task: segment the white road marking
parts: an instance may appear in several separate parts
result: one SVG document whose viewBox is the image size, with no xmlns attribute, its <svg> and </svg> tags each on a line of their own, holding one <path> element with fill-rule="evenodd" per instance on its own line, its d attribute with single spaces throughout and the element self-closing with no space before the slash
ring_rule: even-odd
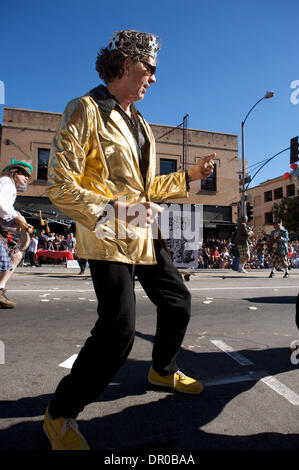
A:
<svg viewBox="0 0 299 470">
<path fill-rule="evenodd" d="M 267 376 L 260 380 L 264 383 L 277 393 L 285 398 L 292 404 L 298 407 L 299 403 L 299 395 L 294 392 L 274 377 L 272 376 Z"/>
<path fill-rule="evenodd" d="M 233 359 L 243 366 L 252 365 L 254 365 L 254 363 L 241 354 L 235 351 L 228 345 L 221 340 L 211 340 L 212 343 L 221 350 L 227 354 Z"/>
<path fill-rule="evenodd" d="M 229 376 L 217 377 L 210 379 L 203 380 L 202 382 L 205 387 L 223 385 L 233 383 L 248 381 L 258 381 L 267 375 L 268 374 L 264 371 L 248 371 L 247 373 L 243 374 L 236 374 Z"/>
<path fill-rule="evenodd" d="M 236 286 L 228 287 L 210 287 L 198 287 L 188 288 L 189 291 L 206 291 L 210 290 L 217 291 L 244 290 L 242 291 L 251 290 L 265 290 L 269 289 L 273 290 L 273 286 L 246 286 L 240 287 Z M 15 289 L 10 289 L 10 292 L 19 293 L 26 294 L 24 293 L 41 292 L 50 292 L 54 293 L 52 289 L 30 289 L 26 290 L 22 289 L 21 290 Z M 94 292 L 94 289 L 86 289 L 78 291 L 77 289 L 56 289 L 56 292 Z M 298 292 L 298 285 L 290 286 L 292 285 L 284 285 L 280 286 L 277 286 L 277 289 L 294 289 Z M 143 288 L 135 288 L 135 292 L 144 292 Z"/>
<path fill-rule="evenodd" d="M 299 395 L 290 389 L 285 385 L 279 381 L 279 380 L 265 372 L 264 376 L 259 380 L 268 386 L 277 393 L 282 396 L 292 404 L 298 407 L 299 403 Z M 240 365 L 248 365 L 246 364 L 254 365 L 254 363 L 250 361 L 243 355 L 235 351 L 227 344 L 220 340 L 211 340 L 212 343 L 227 354 L 233 359 L 237 361 Z"/>
<path fill-rule="evenodd" d="M 76 359 L 78 355 L 79 354 L 74 354 L 66 360 L 59 364 L 59 368 L 60 367 L 71 369 L 73 364 Z"/>
<path fill-rule="evenodd" d="M 191 288 L 187 287 L 189 291 L 202 291 L 211 290 L 215 291 L 219 290 L 219 291 L 240 290 L 244 290 L 242 291 L 251 290 L 259 290 L 257 289 L 264 290 L 269 289 L 273 290 L 273 286 L 246 286 L 240 287 L 236 286 L 226 287 L 218 287 L 212 286 L 214 287 L 203 287 L 199 288 L 195 287 Z M 282 286 L 277 286 L 279 290 L 280 289 L 294 289 L 298 290 L 298 285 L 296 286 L 288 286 L 284 285 Z"/>
<path fill-rule="evenodd" d="M 299 395 L 294 392 L 274 377 L 269 375 L 266 371 L 248 371 L 247 373 L 241 374 L 235 374 L 231 376 L 216 377 L 211 379 L 207 379 L 203 381 L 205 387 L 222 385 L 226 384 L 250 381 L 261 381 L 292 404 L 298 407 L 299 403 Z M 254 363 L 241 354 L 235 351 L 228 345 L 221 340 L 211 340 L 212 343 L 236 361 L 242 366 L 249 365 L 254 365 Z M 71 369 L 74 362 L 79 354 L 74 354 L 58 365 L 61 367 Z"/>
<path fill-rule="evenodd" d="M 79 291 L 76 289 L 56 289 L 54 293 L 52 290 L 53 289 L 43 289 L 25 290 L 11 290 L 10 288 L 10 292 L 20 293 L 25 294 L 23 293 L 42 292 L 49 292 L 53 294 L 55 293 L 62 292 L 94 292 L 94 289 L 86 289 L 83 291 Z M 49 293 L 48 295 L 50 295 Z"/>
</svg>

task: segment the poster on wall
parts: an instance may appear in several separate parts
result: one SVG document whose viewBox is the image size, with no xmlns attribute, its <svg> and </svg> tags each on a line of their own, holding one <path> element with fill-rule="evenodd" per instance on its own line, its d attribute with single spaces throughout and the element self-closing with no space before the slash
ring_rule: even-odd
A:
<svg viewBox="0 0 299 470">
<path fill-rule="evenodd" d="M 171 254 L 174 265 L 179 268 L 198 268 L 198 252 L 200 243 L 202 243 L 203 233 L 203 206 L 195 204 L 163 204 L 164 210 L 160 217 L 160 225 L 163 237 L 166 241 L 169 250 Z"/>
</svg>

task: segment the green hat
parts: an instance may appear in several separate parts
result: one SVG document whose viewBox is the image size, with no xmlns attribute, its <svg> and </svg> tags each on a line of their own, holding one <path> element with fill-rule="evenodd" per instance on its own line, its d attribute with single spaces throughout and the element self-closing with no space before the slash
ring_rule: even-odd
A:
<svg viewBox="0 0 299 470">
<path fill-rule="evenodd" d="M 6 173 L 9 170 L 14 168 L 19 169 L 20 169 L 26 172 L 29 177 L 33 176 L 32 175 L 33 170 L 33 166 L 29 163 L 25 161 L 16 161 L 13 157 L 11 160 L 11 164 L 7 165 L 2 171 L 2 174 Z"/>
</svg>

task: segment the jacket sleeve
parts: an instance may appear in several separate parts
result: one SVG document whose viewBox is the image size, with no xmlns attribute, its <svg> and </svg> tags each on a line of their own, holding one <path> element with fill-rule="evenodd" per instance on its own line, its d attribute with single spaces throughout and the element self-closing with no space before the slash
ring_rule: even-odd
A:
<svg viewBox="0 0 299 470">
<path fill-rule="evenodd" d="M 185 172 L 175 172 L 167 175 L 163 175 L 155 177 L 152 184 L 150 192 L 150 196 L 152 201 L 162 201 L 167 199 L 184 198 L 188 197 L 187 187 L 186 180 Z"/>
<path fill-rule="evenodd" d="M 110 198 L 104 196 L 105 190 L 103 189 L 102 194 L 96 192 L 82 187 L 80 183 L 85 169 L 86 160 L 92 151 L 91 136 L 94 125 L 94 117 L 86 102 L 80 98 L 71 101 L 67 106 L 64 112 L 59 126 L 54 137 L 50 153 L 48 169 L 48 184 L 47 193 L 52 203 L 64 212 L 67 216 L 84 225 L 92 231 Z"/>
</svg>

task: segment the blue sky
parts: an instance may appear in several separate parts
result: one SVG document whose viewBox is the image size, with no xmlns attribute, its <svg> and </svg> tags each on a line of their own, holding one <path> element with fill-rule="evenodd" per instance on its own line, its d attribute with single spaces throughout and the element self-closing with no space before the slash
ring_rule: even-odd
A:
<svg viewBox="0 0 299 470">
<path fill-rule="evenodd" d="M 298 58 L 299 30 L 298 26 L 299 0 L 253 0 L 245 2 L 241 0 L 190 0 L 185 2 L 173 0 L 154 0 L 144 2 L 117 0 L 105 2 L 98 0 L 52 0 L 48 2 L 33 0 L 16 0 L 12 2 L 2 2 L 0 22 L 0 79 L 5 85 L 5 105 L 14 107 L 61 112 L 69 100 L 83 94 L 100 83 L 94 67 L 97 52 L 101 47 L 106 46 L 113 31 L 129 28 L 155 33 L 162 38 L 162 48 L 158 62 L 157 82 L 137 106 L 149 122 L 175 126 L 181 123 L 185 114 L 189 114 L 189 128 L 241 134 L 241 123 L 252 106 L 269 90 L 275 91 L 274 97 L 258 104 L 246 121 L 245 131 L 246 155 L 252 175 L 256 164 L 288 147 L 290 138 L 299 135 L 299 62 Z M 289 170 L 289 151 L 286 151 L 262 169 L 251 185 L 282 175 Z M 3 105 L 0 104 L 0 123 L 3 116 Z M 239 155 L 241 155 L 241 141 L 239 137 Z M 294 90 L 290 84 L 296 81 Z"/>
</svg>

